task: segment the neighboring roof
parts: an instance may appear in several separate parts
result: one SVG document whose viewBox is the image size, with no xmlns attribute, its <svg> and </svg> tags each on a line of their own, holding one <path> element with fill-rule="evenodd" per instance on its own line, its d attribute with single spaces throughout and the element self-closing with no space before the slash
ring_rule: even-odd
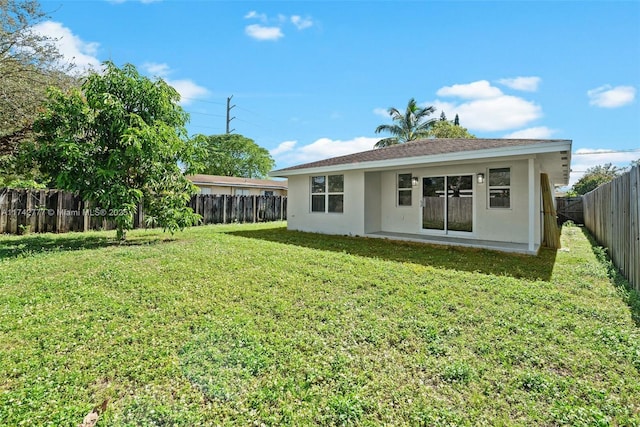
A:
<svg viewBox="0 0 640 427">
<path fill-rule="evenodd" d="M 352 154 L 289 167 L 271 172 L 271 176 L 285 176 L 302 174 L 310 172 L 397 167 L 399 166 L 441 162 L 470 160 L 483 158 L 553 153 L 562 153 L 562 157 L 558 156 L 556 167 L 561 168 L 558 178 L 568 178 L 572 140 L 544 139 L 425 139 Z"/>
<path fill-rule="evenodd" d="M 271 180 L 221 176 L 198 174 L 196 175 L 189 175 L 185 177 L 196 185 L 211 185 L 231 187 L 240 187 L 263 188 L 287 190 L 288 186 L 288 180 Z"/>
</svg>

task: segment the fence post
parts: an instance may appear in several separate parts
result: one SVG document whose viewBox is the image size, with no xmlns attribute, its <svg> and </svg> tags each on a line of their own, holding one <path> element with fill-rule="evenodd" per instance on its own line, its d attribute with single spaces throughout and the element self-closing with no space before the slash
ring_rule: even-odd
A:
<svg viewBox="0 0 640 427">
<path fill-rule="evenodd" d="M 9 209 L 7 197 L 8 189 L 3 187 L 0 191 L 0 234 L 7 232 L 6 228 L 6 224 L 8 215 L 8 209 Z"/>
<path fill-rule="evenodd" d="M 223 224 L 226 224 L 227 220 L 227 196 L 225 195 L 223 195 Z"/>
<path fill-rule="evenodd" d="M 254 223 L 258 222 L 256 220 L 256 211 L 257 213 L 256 206 L 256 195 L 252 195 L 252 222 Z"/>
</svg>

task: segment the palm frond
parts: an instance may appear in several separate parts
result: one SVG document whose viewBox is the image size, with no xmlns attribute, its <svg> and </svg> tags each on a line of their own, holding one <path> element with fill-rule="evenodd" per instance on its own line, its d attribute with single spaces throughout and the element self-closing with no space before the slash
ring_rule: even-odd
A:
<svg viewBox="0 0 640 427">
<path fill-rule="evenodd" d="M 394 123 L 393 125 L 386 124 L 378 126 L 375 131 L 376 133 L 387 132 L 393 136 L 379 141 L 375 145 L 376 148 L 406 142 L 418 139 L 427 138 L 429 135 L 429 130 L 436 121 L 436 119 L 427 119 L 428 116 L 436 111 L 435 107 L 431 106 L 420 108 L 417 104 L 414 98 L 411 98 L 408 103 L 404 114 L 394 107 L 389 108 L 388 111 Z"/>
<path fill-rule="evenodd" d="M 399 144 L 398 138 L 392 137 L 388 137 L 390 138 L 384 138 L 377 142 L 374 146 L 374 148 L 382 148 L 390 146 Z"/>
</svg>

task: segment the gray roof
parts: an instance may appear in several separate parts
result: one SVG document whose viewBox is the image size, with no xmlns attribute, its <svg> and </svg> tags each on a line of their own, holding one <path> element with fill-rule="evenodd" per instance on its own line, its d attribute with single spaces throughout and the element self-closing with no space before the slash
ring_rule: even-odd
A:
<svg viewBox="0 0 640 427">
<path fill-rule="evenodd" d="M 244 187 L 267 188 L 279 189 L 286 190 L 288 186 L 287 180 L 276 180 L 256 179 L 240 177 L 233 177 L 212 175 L 200 174 L 194 175 L 187 175 L 186 178 L 196 185 L 210 185 L 230 187 Z"/>
<path fill-rule="evenodd" d="M 548 139 L 425 139 L 396 145 L 327 159 L 294 166 L 278 170 L 272 171 L 270 175 L 277 176 L 284 172 L 304 169 L 343 165 L 350 165 L 362 163 L 387 160 L 464 152 L 512 147 L 519 147 L 549 143 L 566 142 L 570 144 L 571 140 Z"/>
</svg>

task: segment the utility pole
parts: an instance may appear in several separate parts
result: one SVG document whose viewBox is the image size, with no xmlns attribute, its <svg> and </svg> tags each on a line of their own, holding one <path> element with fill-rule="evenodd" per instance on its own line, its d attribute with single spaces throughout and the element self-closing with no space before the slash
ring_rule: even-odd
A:
<svg viewBox="0 0 640 427">
<path fill-rule="evenodd" d="M 235 107 L 235 105 L 230 106 L 231 99 L 233 98 L 233 94 L 231 96 L 227 98 L 226 117 L 226 133 L 228 134 L 236 130 L 234 129 L 230 130 L 230 124 L 231 120 L 235 119 L 235 117 L 230 117 L 230 113 L 231 109 Z"/>
</svg>

